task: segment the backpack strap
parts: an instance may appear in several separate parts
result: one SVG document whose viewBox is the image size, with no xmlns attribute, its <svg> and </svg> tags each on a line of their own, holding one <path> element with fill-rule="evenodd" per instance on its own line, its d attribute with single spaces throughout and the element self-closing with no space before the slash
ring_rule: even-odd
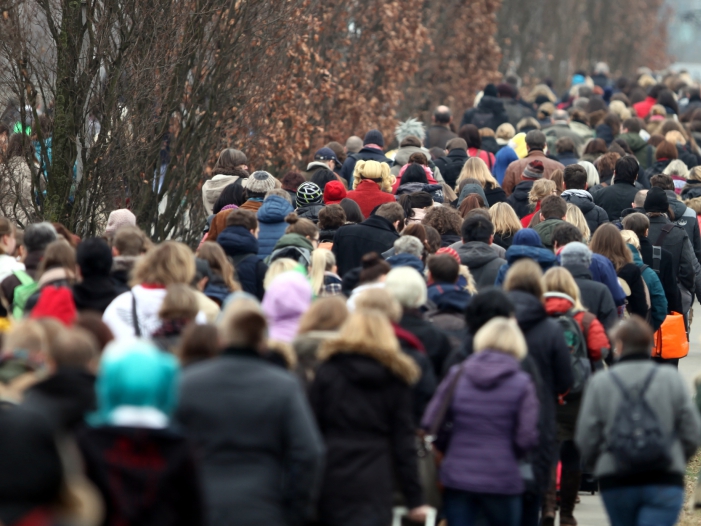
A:
<svg viewBox="0 0 701 526">
<path fill-rule="evenodd" d="M 673 229 L 675 225 L 671 223 L 664 225 L 661 230 L 662 230 L 656 241 L 655 246 L 657 246 L 662 247 L 665 240 L 667 236 Z"/>
<path fill-rule="evenodd" d="M 431 424 L 429 431 L 429 435 L 435 437 L 439 431 L 448 413 L 448 411 L 452 403 L 459 380 L 465 368 L 465 361 L 460 367 L 455 376 L 451 381 L 445 396 L 441 401 L 435 419 Z"/>
<path fill-rule="evenodd" d="M 659 274 L 661 266 L 661 260 L 662 250 L 661 246 L 652 246 L 653 252 L 652 251 L 653 258 L 653 263 L 652 267 L 655 272 Z"/>
<path fill-rule="evenodd" d="M 653 366 L 652 368 L 645 378 L 641 387 L 638 391 L 637 396 L 639 399 L 643 396 L 649 387 L 657 371 L 658 366 Z M 621 392 L 626 402 L 631 402 L 630 390 L 626 389 L 619 376 L 613 371 L 611 371 L 611 377 Z"/>
<path fill-rule="evenodd" d="M 141 338 L 142 334 L 139 324 L 137 312 L 136 299 L 134 294 L 132 290 L 131 294 L 132 296 L 132 320 L 135 336 Z"/>
<path fill-rule="evenodd" d="M 28 285 L 34 283 L 34 281 L 26 272 L 26 271 L 19 270 L 15 270 L 14 272 L 13 270 L 13 275 L 20 281 L 20 285 Z"/>
</svg>

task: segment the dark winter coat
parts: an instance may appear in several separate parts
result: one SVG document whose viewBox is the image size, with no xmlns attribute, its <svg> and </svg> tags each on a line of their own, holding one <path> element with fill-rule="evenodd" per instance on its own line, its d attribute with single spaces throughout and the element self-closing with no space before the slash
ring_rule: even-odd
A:
<svg viewBox="0 0 701 526">
<path fill-rule="evenodd" d="M 448 142 L 452 139 L 458 136 L 446 126 L 442 125 L 433 125 L 427 129 L 424 143 L 425 147 L 429 149 L 436 147 L 440 148 L 444 150 Z"/>
<path fill-rule="evenodd" d="M 110 273 L 110 278 L 118 294 L 126 292 L 130 290 L 129 279 L 134 266 L 139 257 L 140 256 L 117 256 L 113 258 L 112 269 Z"/>
<path fill-rule="evenodd" d="M 258 256 L 259 247 L 257 239 L 243 226 L 228 226 L 218 236 L 216 241 L 220 244 L 227 256 L 233 260 L 236 276 L 244 291 L 253 295 L 262 300 L 265 291 L 263 285 L 264 278 L 267 271 L 267 266 Z"/>
<path fill-rule="evenodd" d="M 461 127 L 467 124 L 473 124 L 478 128 L 486 127 L 496 131 L 499 125 L 508 122 L 508 117 L 502 100 L 496 97 L 490 96 L 483 96 L 476 107 L 469 109 L 464 113 L 460 126 Z"/>
<path fill-rule="evenodd" d="M 103 426 L 95 428 L 86 428 L 78 436 L 78 442 L 85 465 L 86 475 L 95 485 L 101 494 L 105 509 L 104 526 L 123 524 L 147 524 L 155 526 L 195 526 L 205 524 L 203 508 L 202 490 L 193 452 L 185 437 L 171 430 L 127 427 Z"/>
<path fill-rule="evenodd" d="M 661 159 L 654 162 L 651 167 L 650 167 L 639 175 L 638 180 L 644 187 L 648 189 L 651 187 L 650 182 L 651 177 L 657 174 L 661 174 L 667 166 L 671 163 L 672 159 Z"/>
<path fill-rule="evenodd" d="M 433 283 L 428 288 L 428 298 L 432 306 L 427 315 L 434 326 L 448 336 L 451 346 L 451 353 L 459 350 L 467 332 L 465 316 L 465 311 L 472 297 L 470 293 L 455 284 L 441 283 Z M 436 371 L 442 375 L 442 371 L 446 370 L 444 359 L 441 371 Z"/>
<path fill-rule="evenodd" d="M 630 314 L 635 314 L 644 319 L 649 315 L 650 308 L 647 304 L 647 298 L 640 268 L 633 263 L 629 263 L 620 268 L 616 274 L 627 283 L 631 291 L 626 308 Z"/>
<path fill-rule="evenodd" d="M 535 117 L 535 113 L 530 106 L 526 103 L 513 98 L 501 98 L 508 118 L 508 122 L 512 124 L 515 128 L 522 119 L 528 117 Z"/>
<path fill-rule="evenodd" d="M 460 374 L 450 406 L 453 424 L 449 443 L 440 471 L 440 480 L 445 487 L 469 492 L 502 495 L 520 495 L 525 489 L 519 468 L 518 460 L 538 445 L 538 424 L 539 406 L 535 388 L 528 374 L 521 371 L 519 362 L 513 357 L 502 352 L 488 350 L 472 356 L 463 364 L 453 368 L 448 376 L 442 383 L 428 408 L 421 425 L 426 429 L 430 429 L 456 375 Z"/>
<path fill-rule="evenodd" d="M 495 137 L 482 137 L 481 144 L 480 148 L 483 150 L 493 154 L 496 154 L 503 146 L 497 142 Z"/>
<path fill-rule="evenodd" d="M 563 265 L 572 275 L 580 290 L 580 298 L 581 302 L 586 309 L 597 317 L 597 318 L 607 330 L 610 330 L 618 320 L 617 310 L 611 292 L 607 286 L 592 279 L 592 275 L 589 269 L 583 265 Z"/>
<path fill-rule="evenodd" d="M 553 248 L 552 238 L 553 232 L 558 226 L 565 223 L 565 221 L 561 219 L 557 218 L 551 218 L 540 222 L 533 228 L 539 235 L 544 246 L 548 249 L 552 250 Z"/>
<path fill-rule="evenodd" d="M 392 167 L 392 161 L 384 155 L 383 151 L 373 148 L 364 147 L 357 153 L 349 154 L 343 164 L 340 176 L 344 178 L 348 183 L 348 187 L 352 188 L 354 170 L 357 160 L 372 160 L 385 163 Z"/>
<path fill-rule="evenodd" d="M 396 323 L 392 323 L 394 331 L 403 352 L 413 359 L 421 371 L 419 380 L 412 387 L 412 410 L 413 420 L 415 427 L 419 428 L 421 418 L 437 387 L 437 381 L 431 361 L 427 355 L 422 342 L 413 334 L 406 330 Z"/>
<path fill-rule="evenodd" d="M 507 261 L 503 258 L 499 258 L 493 248 L 486 243 L 479 241 L 473 241 L 461 245 L 457 250 L 462 264 L 467 266 L 475 281 L 478 290 L 493 286 L 497 275 L 501 266 Z"/>
<path fill-rule="evenodd" d="M 435 163 L 441 174 L 446 184 L 452 188 L 455 188 L 459 175 L 468 157 L 466 150 L 460 149 L 454 149 L 449 152 L 447 156 L 435 160 Z"/>
<path fill-rule="evenodd" d="M 409 509 L 424 504 L 418 473 L 410 386 L 418 375 L 418 369 L 414 361 L 403 353 L 388 353 L 380 351 L 369 342 L 363 346 L 354 346 L 342 340 L 336 340 L 325 347 L 320 365 L 310 391 L 311 404 L 326 445 L 326 458 L 322 491 L 318 508 L 318 519 L 321 524 L 384 526 L 391 523 L 394 489 L 397 481 Z"/>
<path fill-rule="evenodd" d="M 493 244 L 497 245 L 507 250 L 512 246 L 513 240 L 513 234 L 509 234 L 505 233 L 503 234 L 495 232 L 493 240 Z"/>
<path fill-rule="evenodd" d="M 319 219 L 319 211 L 325 206 L 322 204 L 310 204 L 296 209 L 296 212 L 299 217 L 307 219 L 317 224 Z"/>
<path fill-rule="evenodd" d="M 681 298 L 677 282 L 677 270 L 674 266 L 672 254 L 667 250 L 663 248 L 661 251 L 660 263 L 658 276 L 664 290 L 667 301 L 668 309 L 668 313 L 675 312 L 682 312 L 682 307 Z M 640 253 L 644 264 L 654 270 L 653 247 L 648 237 L 639 237 L 640 243 Z"/>
<path fill-rule="evenodd" d="M 528 215 L 533 211 L 529 199 L 529 194 L 535 181 L 529 180 L 525 180 L 518 183 L 514 188 L 512 194 L 508 197 L 507 202 L 514 210 L 519 218 L 520 219 Z"/>
<path fill-rule="evenodd" d="M 506 263 L 502 265 L 495 280 L 494 285 L 501 286 L 511 265 L 523 258 L 528 258 L 533 260 L 541 266 L 544 273 L 550 268 L 557 265 L 557 259 L 552 250 L 545 248 L 522 245 L 512 245 L 506 252 Z"/>
<path fill-rule="evenodd" d="M 336 234 L 332 251 L 336 257 L 338 273 L 341 277 L 350 270 L 359 266 L 364 255 L 374 251 L 380 254 L 393 247 L 394 242 L 399 236 L 394 227 L 388 220 L 375 215 L 358 224 L 341 227 Z"/>
<path fill-rule="evenodd" d="M 258 256 L 263 259 L 271 253 L 276 243 L 284 234 L 286 229 L 289 225 L 285 221 L 285 217 L 294 210 L 289 201 L 279 196 L 273 195 L 266 198 L 256 215 L 259 223 L 259 230 L 258 239 L 259 249 Z"/>
<path fill-rule="evenodd" d="M 694 289 L 695 277 L 694 262 L 695 256 L 687 235 L 683 228 L 675 225 L 667 236 L 661 246 L 666 249 L 672 254 L 673 268 L 676 268 L 678 281 L 682 286 L 693 293 Z M 656 217 L 650 217 L 650 225 L 648 234 L 648 238 L 653 245 L 657 245 L 657 242 L 664 226 L 671 223 L 666 216 L 658 216 Z"/>
<path fill-rule="evenodd" d="M 176 414 L 177 419 L 196 449 L 202 477 L 209 526 L 246 526 L 254 524 L 275 526 L 304 525 L 309 519 L 320 480 L 323 457 L 323 444 L 300 383 L 292 374 L 262 358 L 254 349 L 229 348 L 219 357 L 189 366 L 182 374 L 179 405 Z"/>
<path fill-rule="evenodd" d="M 693 249 L 695 255 L 698 261 L 701 262 L 701 235 L 697 218 L 697 214 L 682 201 L 676 198 L 678 197 L 673 190 L 666 190 L 670 207 L 674 215 L 674 224 L 682 227 L 686 232 Z"/>
<path fill-rule="evenodd" d="M 681 194 L 682 199 L 685 200 L 701 197 L 701 181 L 689 179 L 686 184 L 682 189 Z"/>
<path fill-rule="evenodd" d="M 399 324 L 402 328 L 411 333 L 420 340 L 433 367 L 436 378 L 442 377 L 443 363 L 450 353 L 452 348 L 448 336 L 430 321 L 425 319 L 421 311 L 405 309 Z"/>
<path fill-rule="evenodd" d="M 626 133 L 618 136 L 618 138 L 623 139 L 631 149 L 639 163 L 641 172 L 649 168 L 655 163 L 655 147 L 649 144 L 637 133 Z"/>
<path fill-rule="evenodd" d="M 565 152 L 556 156 L 557 159 L 564 167 L 579 163 L 579 158 L 577 154 L 573 152 Z"/>
<path fill-rule="evenodd" d="M 590 193 L 585 190 L 566 190 L 560 195 L 566 202 L 578 207 L 584 216 L 592 235 L 599 226 L 609 221 L 608 216 L 604 209 L 598 206 L 594 203 L 594 199 Z"/>
<path fill-rule="evenodd" d="M 635 185 L 622 180 L 614 180 L 614 183 L 610 186 L 605 187 L 598 191 L 594 196 L 594 203 L 606 211 L 609 221 L 615 221 L 620 219 L 622 211 L 631 207 L 636 195 L 639 190 Z"/>
<path fill-rule="evenodd" d="M 102 314 L 107 307 L 122 291 L 118 290 L 113 281 L 107 276 L 103 277 L 84 277 L 82 282 L 74 284 L 72 287 L 73 296 L 76 307 L 78 311 L 90 310 L 98 312 Z"/>
<path fill-rule="evenodd" d="M 486 198 L 487 202 L 485 204 L 490 207 L 499 202 L 506 202 L 507 198 L 504 190 L 498 186 L 493 188 L 485 188 L 484 191 Z"/>
<path fill-rule="evenodd" d="M 441 248 L 448 247 L 454 244 L 462 241 L 460 235 L 452 233 L 447 233 L 445 234 L 441 234 Z"/>
<path fill-rule="evenodd" d="M 686 164 L 687 168 L 691 169 L 699 165 L 699 156 L 693 153 L 689 145 L 688 144 L 684 145 L 677 144 L 678 158 Z"/>
</svg>

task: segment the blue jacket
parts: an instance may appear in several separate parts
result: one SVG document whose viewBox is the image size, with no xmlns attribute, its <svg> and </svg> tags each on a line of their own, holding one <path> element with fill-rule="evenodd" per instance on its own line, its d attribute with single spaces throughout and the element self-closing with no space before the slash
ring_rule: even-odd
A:
<svg viewBox="0 0 701 526">
<path fill-rule="evenodd" d="M 471 294 L 456 284 L 440 283 L 433 283 L 427 288 L 428 299 L 435 304 L 438 311 L 446 311 L 464 313 L 472 297 Z"/>
<path fill-rule="evenodd" d="M 258 256 L 259 245 L 257 240 L 244 226 L 229 226 L 218 235 L 217 241 L 223 249 L 227 256 L 232 259 L 236 276 L 244 291 L 255 296 L 261 301 L 264 294 L 263 280 L 268 267 Z"/>
<path fill-rule="evenodd" d="M 626 300 L 626 296 L 619 283 L 615 269 L 611 261 L 601 254 L 593 253 L 591 263 L 589 267 L 593 280 L 602 283 L 608 287 L 611 292 L 614 302 L 617 307 L 625 304 Z"/>
<path fill-rule="evenodd" d="M 495 282 L 495 286 L 501 286 L 511 265 L 521 258 L 530 258 L 539 264 L 544 272 L 550 268 L 557 265 L 557 259 L 554 253 L 550 250 L 543 247 L 537 247 L 525 245 L 513 245 L 506 250 L 506 258 L 507 262 L 500 267 Z"/>
<path fill-rule="evenodd" d="M 283 236 L 288 225 L 285 221 L 285 217 L 293 211 L 294 209 L 288 200 L 276 195 L 272 195 L 265 199 L 262 206 L 257 212 L 257 218 L 259 222 L 259 232 L 258 239 L 259 249 L 258 253 L 259 257 L 263 259 L 271 254 L 276 243 Z"/>
<path fill-rule="evenodd" d="M 514 161 L 519 159 L 519 158 L 515 151 L 510 146 L 506 145 L 497 152 L 495 159 L 495 163 L 492 170 L 493 174 L 497 180 L 497 182 L 501 185 L 503 181 L 505 173 L 509 165 Z"/>
<path fill-rule="evenodd" d="M 647 267 L 642 271 L 642 277 L 649 291 L 651 304 L 651 324 L 654 331 L 658 330 L 665 319 L 667 314 L 667 301 L 665 293 L 660 280 L 653 268 Z M 639 267 L 643 267 L 643 261 L 637 249 L 632 244 L 627 244 L 632 254 L 634 263 Z"/>
<path fill-rule="evenodd" d="M 403 254 L 393 255 L 387 259 L 387 263 L 389 263 L 392 268 L 405 267 L 409 267 L 413 268 L 423 276 L 424 266 L 423 262 L 417 257 L 411 254 L 407 253 L 401 253 Z"/>
</svg>

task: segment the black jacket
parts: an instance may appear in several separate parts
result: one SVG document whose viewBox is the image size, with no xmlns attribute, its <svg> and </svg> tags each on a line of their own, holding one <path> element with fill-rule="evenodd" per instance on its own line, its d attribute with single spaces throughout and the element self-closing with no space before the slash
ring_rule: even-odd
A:
<svg viewBox="0 0 701 526">
<path fill-rule="evenodd" d="M 701 263 L 701 234 L 698 223 L 697 214 L 682 201 L 678 199 L 676 193 L 672 190 L 664 190 L 668 197 L 669 204 L 674 216 L 674 224 L 682 227 L 686 232 L 697 260 Z"/>
<path fill-rule="evenodd" d="M 586 309 L 597 317 L 597 318 L 607 330 L 610 330 L 618 320 L 617 310 L 611 293 L 607 286 L 592 279 L 591 273 L 587 267 L 583 265 L 563 265 L 572 275 L 580 290 L 580 298 L 581 302 Z"/>
<path fill-rule="evenodd" d="M 386 163 L 391 167 L 393 163 L 391 159 L 387 158 L 382 151 L 374 148 L 368 148 L 364 147 L 357 153 L 352 153 L 348 155 L 342 166 L 340 176 L 344 178 L 348 183 L 348 187 L 352 189 L 353 183 L 353 177 L 355 165 L 358 160 L 372 160 Z"/>
<path fill-rule="evenodd" d="M 461 127 L 467 124 L 473 124 L 479 128 L 487 127 L 496 130 L 499 125 L 508 122 L 508 117 L 502 100 L 496 97 L 490 96 L 483 96 L 478 104 L 475 108 L 468 109 L 464 114 L 460 125 Z"/>
<path fill-rule="evenodd" d="M 379 352 L 369 343 L 364 349 L 338 348 L 320 365 L 310 391 L 310 401 L 326 445 L 326 462 L 322 491 L 318 508 L 319 523 L 337 526 L 372 525 L 385 525 L 391 523 L 394 489 L 396 480 L 410 509 L 423 503 L 422 490 L 419 482 L 411 406 L 411 390 L 406 379 L 397 371 L 407 369 L 406 362 L 412 360 L 406 356 L 387 356 Z"/>
<path fill-rule="evenodd" d="M 444 362 L 451 351 L 451 344 L 447 335 L 439 329 L 430 321 L 425 319 L 420 312 L 411 310 L 405 310 L 399 325 L 407 331 L 413 334 L 421 341 L 432 364 L 436 379 L 441 380 Z"/>
<path fill-rule="evenodd" d="M 467 151 L 460 149 L 454 149 L 449 152 L 447 156 L 435 160 L 435 165 L 439 170 L 446 184 L 452 188 L 454 188 L 460 173 L 468 157 Z"/>
<path fill-rule="evenodd" d="M 675 312 L 682 312 L 681 296 L 677 284 L 677 270 L 674 266 L 672 254 L 667 250 L 663 248 L 661 251 L 660 263 L 658 276 L 664 290 L 668 305 L 668 313 Z M 640 251 L 643 263 L 647 265 L 654 270 L 653 247 L 647 237 L 639 237 L 640 243 Z"/>
<path fill-rule="evenodd" d="M 631 295 L 627 297 L 628 303 L 626 308 L 630 314 L 635 314 L 646 320 L 651 308 L 647 305 L 647 301 L 644 282 L 642 278 L 641 269 L 633 263 L 629 263 L 620 268 L 617 273 L 618 277 L 625 281 L 628 285 L 631 291 Z"/>
<path fill-rule="evenodd" d="M 425 410 L 434 394 L 438 384 L 433 368 L 432 362 L 427 355 L 422 343 L 416 336 L 398 325 L 394 325 L 395 333 L 400 344 L 402 351 L 413 359 L 419 367 L 421 371 L 421 375 L 418 381 L 412 387 L 412 413 L 414 426 L 418 429 Z"/>
<path fill-rule="evenodd" d="M 525 102 L 511 98 L 501 98 L 508 118 L 508 122 L 511 123 L 515 128 L 522 119 L 528 117 L 535 117 L 535 113 L 531 107 Z"/>
<path fill-rule="evenodd" d="M 244 291 L 255 296 L 261 301 L 265 292 L 263 283 L 268 266 L 257 256 L 259 250 L 258 241 L 244 226 L 228 226 L 217 236 L 217 241 L 227 255 L 233 262 L 236 276 Z"/>
<path fill-rule="evenodd" d="M 332 250 L 336 258 L 338 269 L 338 274 L 342 276 L 351 269 L 360 266 L 362 257 L 371 252 L 376 252 L 380 254 L 393 247 L 394 242 L 399 236 L 394 227 L 389 221 L 377 215 L 373 215 L 361 223 L 354 225 L 347 225 L 340 228 L 336 233 Z"/>
<path fill-rule="evenodd" d="M 507 199 L 507 203 L 510 204 L 520 219 L 528 215 L 532 212 L 531 205 L 529 198 L 529 194 L 535 181 L 528 181 L 522 181 L 515 186 L 513 192 Z"/>
<path fill-rule="evenodd" d="M 701 181 L 699 181 L 688 179 L 686 185 L 682 188 L 681 195 L 682 199 L 687 200 L 695 198 L 701 197 Z"/>
<path fill-rule="evenodd" d="M 496 155 L 502 147 L 503 146 L 497 143 L 496 138 L 492 137 L 482 137 L 480 149 L 484 150 L 488 152 Z"/>
<path fill-rule="evenodd" d="M 648 189 L 651 187 L 650 182 L 651 177 L 657 174 L 661 174 L 667 166 L 671 163 L 671 159 L 665 159 L 663 160 L 656 160 L 652 166 L 639 175 L 639 181 L 644 187 Z"/>
<path fill-rule="evenodd" d="M 88 310 L 92 310 L 102 314 L 115 297 L 124 292 L 119 290 L 113 281 L 108 277 L 84 277 L 82 282 L 74 284 L 72 288 L 73 296 L 76 307 L 79 311 Z"/>
<path fill-rule="evenodd" d="M 609 221 L 615 221 L 619 219 L 623 210 L 631 208 L 636 195 L 639 190 L 633 184 L 620 180 L 614 180 L 614 184 L 603 188 L 594 194 L 594 200 L 595 204 L 601 207 L 608 215 Z"/>
<path fill-rule="evenodd" d="M 579 159 L 576 153 L 572 152 L 565 152 L 556 156 L 556 160 L 565 166 L 573 165 L 578 163 Z"/>
<path fill-rule="evenodd" d="M 594 203 L 594 199 L 588 191 L 584 190 L 567 190 L 560 195 L 565 201 L 572 204 L 580 209 L 587 223 L 592 235 L 600 225 L 609 221 L 608 216 L 604 209 Z"/>
<path fill-rule="evenodd" d="M 298 379 L 280 367 L 266 361 L 255 350 L 230 348 L 218 357 L 189 366 L 182 374 L 179 403 L 176 418 L 197 452 L 207 505 L 207 522 L 209 526 L 246 526 L 254 524 L 276 526 L 301 526 L 309 520 L 310 511 L 314 504 L 322 470 L 323 444 L 305 395 Z"/>
<path fill-rule="evenodd" d="M 685 231 L 682 227 L 675 225 L 665 239 L 661 246 L 669 251 L 672 256 L 672 264 L 677 273 L 678 282 L 690 292 L 694 293 L 695 275 L 695 269 L 694 265 L 695 257 L 692 246 Z M 671 223 L 666 216 L 649 217 L 650 223 L 649 232 L 647 236 L 651 244 L 656 245 L 664 226 Z"/>
<path fill-rule="evenodd" d="M 297 213 L 298 217 L 307 219 L 317 224 L 319 219 L 319 211 L 325 206 L 322 204 L 310 204 L 298 208 L 294 211 Z"/>
<path fill-rule="evenodd" d="M 507 197 L 504 190 L 498 186 L 497 187 L 488 189 L 484 188 L 484 193 L 487 200 L 486 206 L 490 207 L 499 202 L 507 202 Z"/>
</svg>

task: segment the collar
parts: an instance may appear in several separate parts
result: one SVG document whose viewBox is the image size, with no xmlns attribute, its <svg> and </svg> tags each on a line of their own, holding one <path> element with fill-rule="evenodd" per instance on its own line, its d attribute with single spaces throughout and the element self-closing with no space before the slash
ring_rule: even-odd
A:
<svg viewBox="0 0 701 526">
<path fill-rule="evenodd" d="M 141 283 L 140 286 L 145 289 L 152 290 L 162 289 L 166 289 L 165 285 L 154 283 Z"/>
<path fill-rule="evenodd" d="M 539 149 L 530 149 L 526 157 L 536 156 L 539 157 L 545 157 L 544 151 Z"/>
<path fill-rule="evenodd" d="M 111 412 L 109 419 L 111 425 L 123 427 L 131 427 L 157 429 L 163 429 L 167 427 L 168 423 L 168 416 L 161 411 L 153 407 L 144 407 L 124 405 L 118 407 Z"/>
<path fill-rule="evenodd" d="M 259 352 L 252 348 L 231 346 L 226 348 L 223 352 L 224 355 L 229 356 L 244 357 L 264 359 Z"/>
<path fill-rule="evenodd" d="M 566 196 L 571 195 L 577 196 L 589 199 L 593 199 L 591 194 L 586 190 L 580 189 L 572 189 L 570 190 L 566 190 L 561 194 Z"/>
<path fill-rule="evenodd" d="M 381 146 L 374 144 L 366 144 L 362 146 L 364 147 L 362 148 L 370 148 L 378 150 L 383 151 L 383 149 Z"/>
<path fill-rule="evenodd" d="M 650 351 L 639 351 L 634 353 L 623 356 L 618 359 L 618 363 L 634 361 L 650 361 Z"/>
</svg>

